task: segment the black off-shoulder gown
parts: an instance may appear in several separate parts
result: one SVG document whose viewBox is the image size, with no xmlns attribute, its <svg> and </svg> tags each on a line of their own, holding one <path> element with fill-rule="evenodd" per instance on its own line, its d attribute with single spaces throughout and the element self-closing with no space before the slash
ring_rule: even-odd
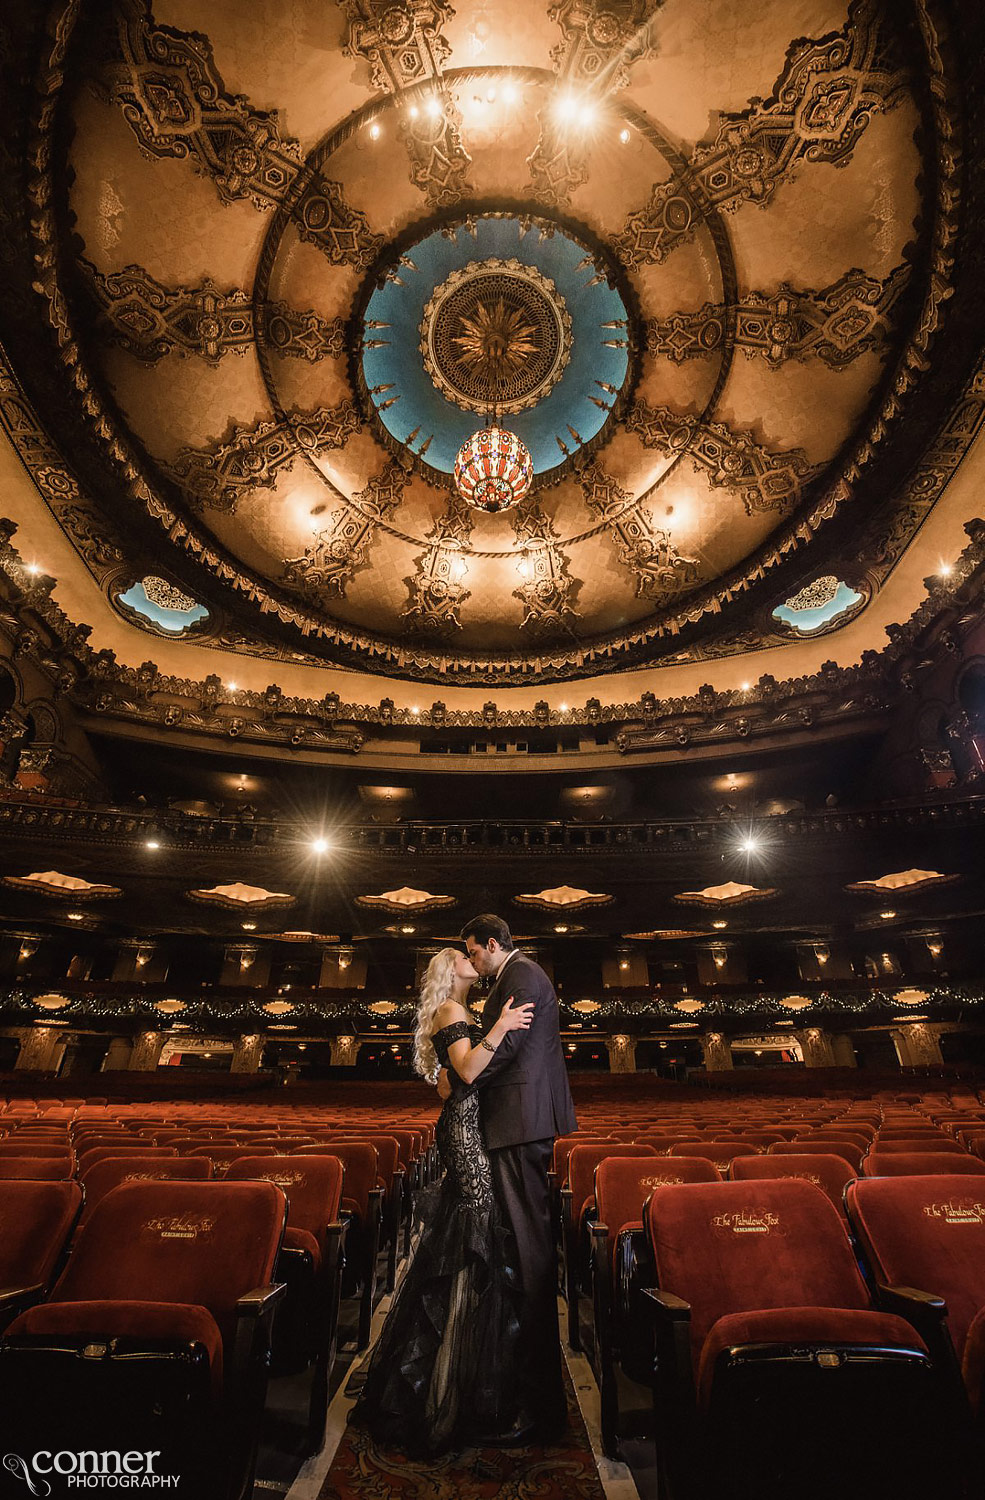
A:
<svg viewBox="0 0 985 1500">
<path fill-rule="evenodd" d="M 495 1202 L 488 1157 L 482 1140 L 477 1092 L 468 1087 L 457 1090 L 444 1104 L 435 1133 L 445 1175 L 421 1196 L 418 1212 L 419 1233 L 411 1262 L 398 1288 L 369 1364 L 365 1385 L 351 1420 L 368 1428 L 377 1444 L 428 1457 L 480 1441 L 483 1435 L 508 1429 L 515 1419 L 520 1297 L 515 1248 Z M 482 1035 L 480 1027 L 459 1021 L 434 1033 L 433 1041 L 440 1064 L 447 1067 L 449 1045 L 466 1036 L 474 1047 Z"/>
</svg>

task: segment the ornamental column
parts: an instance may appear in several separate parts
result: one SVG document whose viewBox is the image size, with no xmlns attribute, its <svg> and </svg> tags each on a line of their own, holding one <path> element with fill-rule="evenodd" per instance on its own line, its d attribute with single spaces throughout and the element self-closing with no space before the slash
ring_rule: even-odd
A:
<svg viewBox="0 0 985 1500">
<path fill-rule="evenodd" d="M 16 1029 L 22 1044 L 14 1069 L 46 1072 L 54 1070 L 54 1054 L 57 1044 L 62 1038 L 59 1030 L 49 1026 L 36 1026 Z"/>
<path fill-rule="evenodd" d="M 357 1037 L 353 1035 L 343 1035 L 331 1039 L 330 1061 L 332 1066 L 355 1066 L 361 1044 Z"/>
<path fill-rule="evenodd" d="M 265 1039 L 262 1034 L 241 1035 L 235 1042 L 230 1069 L 231 1073 L 254 1073 L 259 1071 Z"/>
<path fill-rule="evenodd" d="M 809 1027 L 795 1033 L 801 1044 L 805 1067 L 810 1068 L 832 1068 L 837 1066 L 830 1036 L 820 1028 Z"/>
<path fill-rule="evenodd" d="M 609 1062 L 609 1069 L 611 1073 L 636 1073 L 636 1042 L 634 1038 L 624 1034 L 617 1034 L 605 1039 Z"/>
<path fill-rule="evenodd" d="M 943 1064 L 943 1057 L 940 1045 L 940 1028 L 932 1024 L 924 1023 L 911 1023 L 892 1030 L 891 1035 L 900 1063 L 901 1067 L 933 1067 Z"/>
<path fill-rule="evenodd" d="M 707 1072 L 732 1070 L 734 1065 L 730 1043 L 724 1035 L 716 1032 L 704 1034 L 700 1039 L 703 1053 L 703 1062 Z"/>
<path fill-rule="evenodd" d="M 157 1068 L 165 1043 L 165 1035 L 156 1031 L 146 1031 L 139 1034 L 134 1044 L 130 1058 L 129 1071 L 152 1071 Z"/>
</svg>

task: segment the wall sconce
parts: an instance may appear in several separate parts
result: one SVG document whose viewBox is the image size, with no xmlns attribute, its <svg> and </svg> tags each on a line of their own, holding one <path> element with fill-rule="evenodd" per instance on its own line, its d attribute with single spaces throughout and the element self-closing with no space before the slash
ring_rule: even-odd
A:
<svg viewBox="0 0 985 1500">
<path fill-rule="evenodd" d="M 939 937 L 929 938 L 926 941 L 927 948 L 932 958 L 937 959 L 941 957 L 943 950 L 943 940 Z"/>
<path fill-rule="evenodd" d="M 338 967 L 340 971 L 344 971 L 349 967 L 352 960 L 352 950 L 349 948 L 340 948 L 338 952 Z"/>
<path fill-rule="evenodd" d="M 21 942 L 18 955 L 18 962 L 23 962 L 33 957 L 37 951 L 39 944 L 38 940 L 34 939 L 26 939 Z"/>
<path fill-rule="evenodd" d="M 139 968 L 145 966 L 149 961 L 153 954 L 153 947 L 145 947 L 141 946 L 138 950 L 135 959 L 135 966 Z"/>
<path fill-rule="evenodd" d="M 814 951 L 815 959 L 818 965 L 823 967 L 828 962 L 830 955 L 829 948 L 825 945 L 814 945 Z"/>
<path fill-rule="evenodd" d="M 256 949 L 245 949 L 241 951 L 239 959 L 239 967 L 241 971 L 247 970 L 253 965 L 256 955 Z"/>
<path fill-rule="evenodd" d="M 724 947 L 716 946 L 711 951 L 714 964 L 717 970 L 721 970 L 726 966 L 728 957 L 727 951 Z"/>
</svg>

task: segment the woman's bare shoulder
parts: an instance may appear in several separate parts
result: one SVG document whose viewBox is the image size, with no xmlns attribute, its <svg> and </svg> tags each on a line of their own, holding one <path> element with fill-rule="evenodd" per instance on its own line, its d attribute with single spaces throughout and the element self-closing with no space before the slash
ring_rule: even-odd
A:
<svg viewBox="0 0 985 1500">
<path fill-rule="evenodd" d="M 447 1000 L 435 1012 L 434 1022 L 435 1030 L 461 1021 L 470 1022 L 474 1019 L 466 1007 L 459 1002 L 452 1000 Z"/>
</svg>

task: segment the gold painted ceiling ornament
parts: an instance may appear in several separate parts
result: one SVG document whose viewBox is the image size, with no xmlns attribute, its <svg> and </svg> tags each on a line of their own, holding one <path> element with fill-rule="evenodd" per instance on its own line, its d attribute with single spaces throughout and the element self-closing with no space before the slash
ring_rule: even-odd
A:
<svg viewBox="0 0 985 1500">
<path fill-rule="evenodd" d="M 930 997 L 927 991 L 914 988 L 906 988 L 896 992 L 894 998 L 898 1004 L 906 1006 L 918 1006 L 926 1003 Z"/>
<path fill-rule="evenodd" d="M 572 345 L 572 321 L 561 293 L 547 275 L 515 258 L 490 258 L 456 269 L 437 287 L 426 305 L 420 326 L 420 351 L 426 371 L 441 396 L 466 411 L 495 410 L 498 416 L 515 414 L 538 405 L 554 389 L 568 363 Z"/>
<path fill-rule="evenodd" d="M 693 891 L 676 894 L 673 898 L 676 902 L 713 907 L 744 904 L 771 898 L 779 893 L 775 888 L 759 888 L 746 884 L 730 881 L 719 885 L 711 886 L 699 891 Z"/>
<path fill-rule="evenodd" d="M 537 893 L 524 893 L 513 898 L 516 904 L 547 910 L 563 909 L 567 911 L 573 911 L 613 903 L 614 897 L 610 894 L 590 891 L 566 885 L 545 889 Z"/>
<path fill-rule="evenodd" d="M 121 889 L 112 885 L 92 882 L 82 878 L 64 874 L 54 870 L 36 872 L 23 876 L 3 876 L 3 883 L 11 887 L 26 890 L 32 890 L 44 895 L 55 897 L 71 897 L 74 901 L 122 895 Z"/>
<path fill-rule="evenodd" d="M 295 904 L 295 897 L 288 893 L 272 891 L 240 882 L 235 882 L 206 889 L 194 889 L 187 892 L 189 898 L 196 901 L 217 905 L 231 910 L 284 908 Z"/>
<path fill-rule="evenodd" d="M 539 346 L 536 326 L 527 320 L 523 308 L 508 308 L 502 296 L 494 305 L 479 303 L 473 316 L 462 315 L 459 322 L 464 332 L 452 338 L 452 344 L 459 349 L 462 362 L 484 377 L 494 389 L 505 380 L 522 372 L 538 352 Z"/>
<path fill-rule="evenodd" d="M 876 879 L 851 883 L 845 886 L 847 891 L 865 894 L 883 894 L 889 892 L 904 894 L 956 882 L 961 876 L 953 874 L 949 875 L 940 872 L 915 868 L 911 868 L 904 871 L 887 874 Z"/>
<path fill-rule="evenodd" d="M 406 886 L 374 895 L 362 895 L 355 898 L 357 903 L 363 906 L 381 908 L 388 911 L 400 913 L 412 910 L 416 912 L 429 911 L 454 905 L 456 900 L 453 896 L 435 894 L 425 891 Z"/>
</svg>

